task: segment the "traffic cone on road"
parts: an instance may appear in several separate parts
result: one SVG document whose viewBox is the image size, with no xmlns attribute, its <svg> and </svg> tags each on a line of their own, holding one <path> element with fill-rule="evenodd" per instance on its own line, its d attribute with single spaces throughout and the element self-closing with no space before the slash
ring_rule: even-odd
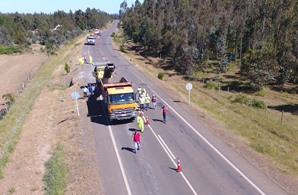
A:
<svg viewBox="0 0 298 195">
<path fill-rule="evenodd" d="M 178 157 L 177 163 L 177 167 L 176 171 L 179 172 L 183 171 L 182 170 L 180 160 Z"/>
</svg>

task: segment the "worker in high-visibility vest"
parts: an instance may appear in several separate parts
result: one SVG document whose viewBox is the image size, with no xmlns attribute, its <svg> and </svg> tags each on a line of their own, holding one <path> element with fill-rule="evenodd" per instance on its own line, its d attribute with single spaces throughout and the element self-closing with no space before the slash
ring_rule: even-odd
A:
<svg viewBox="0 0 298 195">
<path fill-rule="evenodd" d="M 145 99 L 144 95 L 141 95 L 139 98 L 139 100 L 140 110 L 143 111 L 145 107 Z"/>
<path fill-rule="evenodd" d="M 147 94 L 147 93 L 145 88 L 143 88 L 142 90 L 142 94 L 145 98 Z"/>
<path fill-rule="evenodd" d="M 148 93 L 145 98 L 145 106 L 146 112 L 148 110 L 151 99 Z"/>
<path fill-rule="evenodd" d="M 93 62 L 92 56 L 89 56 L 89 64 L 92 64 Z"/>
<path fill-rule="evenodd" d="M 141 130 L 142 134 L 144 130 L 144 123 L 146 119 L 145 118 L 143 114 L 144 113 L 140 111 L 138 116 L 137 117 L 138 128 L 140 132 Z"/>
<path fill-rule="evenodd" d="M 137 90 L 137 99 L 138 101 L 142 93 L 142 88 L 139 86 Z"/>
<path fill-rule="evenodd" d="M 80 57 L 79 60 L 80 65 L 83 65 L 84 64 L 84 60 L 83 57 Z"/>
</svg>

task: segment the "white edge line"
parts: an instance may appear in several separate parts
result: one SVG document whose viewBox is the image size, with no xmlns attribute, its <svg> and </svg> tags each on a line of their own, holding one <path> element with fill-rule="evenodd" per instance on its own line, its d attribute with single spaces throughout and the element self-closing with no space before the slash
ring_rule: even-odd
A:
<svg viewBox="0 0 298 195">
<path fill-rule="evenodd" d="M 117 158 L 121 171 L 125 184 L 127 191 L 128 194 L 131 195 L 132 195 L 132 194 L 127 178 L 126 174 L 124 170 L 123 166 L 119 153 L 116 142 L 115 141 L 114 136 L 112 131 L 111 126 L 109 126 L 109 130 L 110 134 L 113 144 Z"/>
<path fill-rule="evenodd" d="M 147 126 L 149 127 L 151 131 L 154 135 L 162 147 L 164 149 L 166 153 L 169 157 L 173 164 L 176 166 L 176 164 L 174 160 L 175 158 L 174 159 L 172 158 L 170 153 L 172 152 L 169 149 L 169 147 L 167 152 L 167 149 L 165 147 L 167 147 L 165 143 L 165 146 L 164 146 L 162 142 L 164 141 L 161 141 L 162 139 L 160 141 L 159 137 L 162 138 L 159 135 L 157 136 L 153 129 L 152 129 L 150 125 Z M 197 195 L 197 193 L 192 186 L 185 176 L 182 172 L 179 172 L 182 176 L 185 181 L 191 190 L 192 190 L 193 194 Z"/>
<path fill-rule="evenodd" d="M 149 89 L 155 93 L 157 97 L 161 100 L 183 121 L 190 127 L 193 132 L 194 132 L 204 141 L 220 156 L 235 170 L 247 181 L 261 194 L 264 195 L 266 194 L 255 184 L 243 173 L 230 161 L 216 148 L 202 135 L 190 124 L 175 110 L 162 98 L 159 96 L 157 94 L 152 88 L 148 86 Z"/>
<path fill-rule="evenodd" d="M 124 170 L 122 161 L 120 157 L 117 145 L 115 140 L 114 137 L 111 126 L 110 125 L 108 121 L 109 121 L 107 115 L 107 114 L 108 113 L 104 112 L 105 117 L 108 123 L 109 132 L 111 137 L 112 141 L 115 151 L 117 159 L 119 164 L 123 179 L 124 180 L 128 195 L 132 195 L 132 194 L 125 171 Z"/>
</svg>

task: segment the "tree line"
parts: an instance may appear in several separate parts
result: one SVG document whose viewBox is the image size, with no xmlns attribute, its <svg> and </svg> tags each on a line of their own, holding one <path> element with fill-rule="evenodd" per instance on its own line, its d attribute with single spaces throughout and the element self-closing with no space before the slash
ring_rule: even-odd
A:
<svg viewBox="0 0 298 195">
<path fill-rule="evenodd" d="M 116 17 L 94 8 L 93 9 L 87 8 L 84 13 L 82 10 L 78 10 L 73 13 L 71 10 L 67 13 L 63 11 L 57 11 L 52 14 L 40 13 L 29 14 L 11 13 L 8 14 L 0 13 L 0 45 L 4 46 L 13 47 L 16 45 L 21 47 L 25 47 L 35 43 L 38 43 L 46 46 L 47 51 L 52 52 L 62 44 L 71 39 L 83 33 L 85 30 L 98 29 L 102 27 L 110 20 Z"/>
<path fill-rule="evenodd" d="M 208 62 L 213 61 L 218 61 L 218 70 L 222 72 L 226 70 L 230 62 L 233 61 L 240 66 L 240 75 L 250 80 L 252 85 L 259 87 L 269 84 L 283 84 L 287 82 L 298 83 L 298 0 L 254 0 L 250 1 L 234 0 L 146 0 L 142 3 L 136 0 L 132 7 L 128 7 L 126 1 L 122 2 L 119 13 L 122 26 L 128 38 L 143 45 L 145 54 L 167 57 L 171 59 L 173 68 L 185 74 L 191 74 L 196 71 L 204 71 L 208 66 Z"/>
</svg>

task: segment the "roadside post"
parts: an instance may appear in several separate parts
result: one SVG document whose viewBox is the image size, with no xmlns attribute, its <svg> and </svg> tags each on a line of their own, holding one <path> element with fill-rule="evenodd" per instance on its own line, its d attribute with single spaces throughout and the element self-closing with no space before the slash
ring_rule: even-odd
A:
<svg viewBox="0 0 298 195">
<path fill-rule="evenodd" d="M 191 83 L 187 83 L 186 86 L 187 91 L 188 89 L 189 95 L 189 106 L 190 104 L 190 92 L 192 88 L 193 87 Z"/>
<path fill-rule="evenodd" d="M 72 92 L 71 96 L 74 101 L 75 99 L 76 104 L 76 108 L 78 116 L 80 116 L 78 105 L 78 101 L 77 103 L 78 98 L 80 98 L 80 94 L 79 93 L 75 91 L 76 92 Z"/>
</svg>

